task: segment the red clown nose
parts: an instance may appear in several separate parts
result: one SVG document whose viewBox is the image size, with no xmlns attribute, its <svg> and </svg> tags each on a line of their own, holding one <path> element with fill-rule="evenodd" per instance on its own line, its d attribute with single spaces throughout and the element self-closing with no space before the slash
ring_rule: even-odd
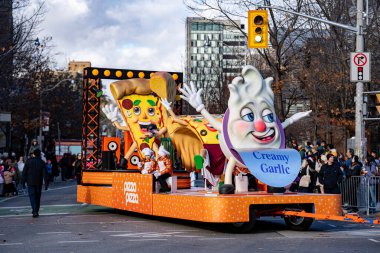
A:
<svg viewBox="0 0 380 253">
<path fill-rule="evenodd" d="M 254 121 L 254 127 L 256 131 L 260 132 L 264 132 L 266 130 L 266 126 L 263 120 L 262 119 L 258 119 Z"/>
</svg>

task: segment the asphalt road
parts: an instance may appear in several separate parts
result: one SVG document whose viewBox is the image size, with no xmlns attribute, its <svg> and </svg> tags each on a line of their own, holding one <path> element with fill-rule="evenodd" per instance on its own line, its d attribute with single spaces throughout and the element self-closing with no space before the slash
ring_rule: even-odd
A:
<svg viewBox="0 0 380 253">
<path fill-rule="evenodd" d="M 254 231 L 248 234 L 237 234 L 229 233 L 223 225 L 186 221 L 148 216 L 96 206 L 81 204 L 76 202 L 75 182 L 60 182 L 42 194 L 42 205 L 39 218 L 32 218 L 28 197 L 24 196 L 0 199 L 0 251 L 9 253 L 18 252 L 91 252 L 123 252 L 162 253 L 178 252 L 182 253 L 191 252 L 216 252 L 220 253 L 243 252 L 303 252 L 307 253 L 318 252 L 380 252 L 380 225 L 358 224 L 328 221 L 315 221 L 308 232 L 300 232 L 288 230 L 281 218 L 267 218 L 259 220 Z"/>
</svg>

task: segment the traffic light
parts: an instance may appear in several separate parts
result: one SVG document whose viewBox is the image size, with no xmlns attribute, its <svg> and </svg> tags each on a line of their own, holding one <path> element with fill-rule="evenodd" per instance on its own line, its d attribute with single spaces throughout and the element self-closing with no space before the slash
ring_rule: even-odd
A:
<svg viewBox="0 0 380 253">
<path fill-rule="evenodd" d="M 248 48 L 268 48 L 268 14 L 267 10 L 250 10 L 248 13 Z"/>
<path fill-rule="evenodd" d="M 368 103 L 369 104 L 368 108 L 368 112 L 370 116 L 377 118 L 379 118 L 380 110 L 380 91 L 370 91 L 372 92 L 367 92 L 369 100 Z M 366 96 L 363 96 L 363 100 L 364 98 Z"/>
</svg>

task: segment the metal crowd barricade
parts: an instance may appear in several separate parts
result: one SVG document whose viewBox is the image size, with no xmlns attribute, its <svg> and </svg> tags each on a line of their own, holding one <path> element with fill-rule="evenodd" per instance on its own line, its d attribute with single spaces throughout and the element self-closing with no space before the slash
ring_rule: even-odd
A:
<svg viewBox="0 0 380 253">
<path fill-rule="evenodd" d="M 354 211 L 360 210 L 364 210 L 367 215 L 376 210 L 380 209 L 380 176 L 374 177 L 357 176 L 353 176 L 348 178 L 344 179 L 340 185 L 340 189 L 342 196 L 342 204 L 343 208 L 350 209 Z"/>
</svg>

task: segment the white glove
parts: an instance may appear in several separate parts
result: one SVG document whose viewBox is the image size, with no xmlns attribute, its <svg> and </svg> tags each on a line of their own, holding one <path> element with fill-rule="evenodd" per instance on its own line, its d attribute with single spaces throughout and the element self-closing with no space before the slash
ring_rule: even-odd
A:
<svg viewBox="0 0 380 253">
<path fill-rule="evenodd" d="M 138 162 L 137 165 L 140 169 L 142 166 L 141 162 Z"/>
<path fill-rule="evenodd" d="M 304 117 L 306 117 L 310 115 L 312 111 L 313 110 L 311 110 L 304 112 L 300 112 L 295 114 L 291 117 L 285 120 L 282 124 L 282 126 L 284 129 L 290 125 L 303 118 Z"/>
<path fill-rule="evenodd" d="M 117 121 L 117 110 L 119 109 L 112 104 L 106 104 L 102 109 L 103 112 L 110 121 L 113 122 Z"/>
<path fill-rule="evenodd" d="M 166 98 L 162 99 L 161 98 L 161 103 L 166 109 L 167 110 L 169 111 L 171 108 L 171 106 L 172 102 L 168 102 Z"/>
<path fill-rule="evenodd" d="M 154 173 L 155 178 L 157 178 L 162 174 L 160 172 L 156 171 Z"/>
<path fill-rule="evenodd" d="M 192 107 L 196 109 L 197 112 L 201 112 L 204 107 L 205 107 L 202 101 L 201 95 L 203 91 L 203 89 L 199 89 L 198 92 L 193 82 L 190 82 L 191 88 L 186 84 L 184 84 L 184 89 L 180 88 L 179 87 L 179 91 L 184 95 L 180 95 L 180 97 L 188 102 Z"/>
<path fill-rule="evenodd" d="M 310 115 L 312 111 L 313 110 L 308 110 L 310 111 L 303 112 L 299 112 L 295 114 L 291 117 L 292 121 L 292 123 L 293 123 L 301 119 Z"/>
</svg>

